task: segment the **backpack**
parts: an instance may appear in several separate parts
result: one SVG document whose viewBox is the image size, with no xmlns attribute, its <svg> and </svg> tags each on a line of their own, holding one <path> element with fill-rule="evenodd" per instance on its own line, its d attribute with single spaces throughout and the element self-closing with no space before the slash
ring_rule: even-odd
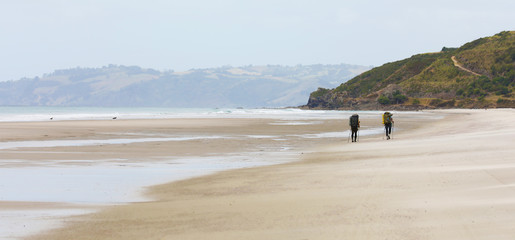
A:
<svg viewBox="0 0 515 240">
<path fill-rule="evenodd" d="M 359 125 L 359 116 L 356 114 L 355 114 L 351 116 L 350 119 L 350 123 L 349 123 L 351 127 L 358 127 Z"/>
<path fill-rule="evenodd" d="M 385 112 L 383 115 L 383 124 L 390 124 L 391 122 L 391 117 L 393 115 L 389 112 Z"/>
</svg>

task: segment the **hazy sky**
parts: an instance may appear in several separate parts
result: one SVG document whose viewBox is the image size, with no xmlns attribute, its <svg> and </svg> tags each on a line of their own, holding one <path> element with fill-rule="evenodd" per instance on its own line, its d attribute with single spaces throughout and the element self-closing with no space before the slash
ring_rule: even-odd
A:
<svg viewBox="0 0 515 240">
<path fill-rule="evenodd" d="M 515 0 L 432 0 L 428 1 L 406 0 L 310 0 L 152 0 L 0 0 L 0 81 L 39 76 L 56 70 L 77 67 L 99 67 L 110 64 L 133 65 L 160 70 L 184 71 L 191 68 L 273 64 L 291 65 L 302 64 L 337 64 L 342 63 L 378 66 L 388 62 L 404 59 L 418 53 L 439 51 L 443 46 L 456 47 L 481 37 L 493 35 L 504 30 L 515 30 Z"/>
</svg>

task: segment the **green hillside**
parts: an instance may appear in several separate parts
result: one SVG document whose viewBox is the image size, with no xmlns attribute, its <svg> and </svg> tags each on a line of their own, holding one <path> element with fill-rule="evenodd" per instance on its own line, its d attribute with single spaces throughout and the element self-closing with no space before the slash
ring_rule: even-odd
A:
<svg viewBox="0 0 515 240">
<path fill-rule="evenodd" d="M 415 55 L 407 59 L 384 64 L 360 75 L 333 89 L 326 89 L 320 88 L 311 94 L 307 106 L 312 108 L 347 109 L 417 109 L 426 108 L 480 108 L 515 107 L 515 31 L 505 31 L 490 37 L 482 38 L 468 43 L 458 48 L 443 48 L 441 52 Z"/>
</svg>

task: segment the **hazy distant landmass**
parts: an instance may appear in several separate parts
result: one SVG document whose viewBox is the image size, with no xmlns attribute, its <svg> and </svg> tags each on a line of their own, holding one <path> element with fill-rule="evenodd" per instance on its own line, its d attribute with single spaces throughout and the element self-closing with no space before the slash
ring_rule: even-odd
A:
<svg viewBox="0 0 515 240">
<path fill-rule="evenodd" d="M 46 74 L 41 77 L 20 79 L 16 81 L 0 82 L 0 105 L 7 106 L 84 106 L 107 107 L 260 107 L 276 107 L 297 106 L 305 104 L 311 92 L 320 87 L 333 88 L 372 67 L 345 64 L 333 65 L 312 65 L 283 66 L 277 65 L 233 67 L 229 66 L 205 69 L 194 69 L 184 72 L 160 71 L 133 66 L 110 65 L 100 68 L 77 68 L 62 70 L 57 70 L 50 74 Z"/>
</svg>

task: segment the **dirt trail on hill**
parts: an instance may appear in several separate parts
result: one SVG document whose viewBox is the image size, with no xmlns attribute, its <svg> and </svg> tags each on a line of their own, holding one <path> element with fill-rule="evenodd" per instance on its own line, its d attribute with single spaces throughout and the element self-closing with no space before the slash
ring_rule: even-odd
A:
<svg viewBox="0 0 515 240">
<path fill-rule="evenodd" d="M 479 74 L 468 69 L 464 67 L 460 64 L 459 63 L 455 57 L 456 56 L 452 56 L 451 58 L 454 64 L 454 66 L 458 67 L 459 68 L 464 71 L 468 72 L 477 76 L 481 76 L 481 74 Z"/>
</svg>

